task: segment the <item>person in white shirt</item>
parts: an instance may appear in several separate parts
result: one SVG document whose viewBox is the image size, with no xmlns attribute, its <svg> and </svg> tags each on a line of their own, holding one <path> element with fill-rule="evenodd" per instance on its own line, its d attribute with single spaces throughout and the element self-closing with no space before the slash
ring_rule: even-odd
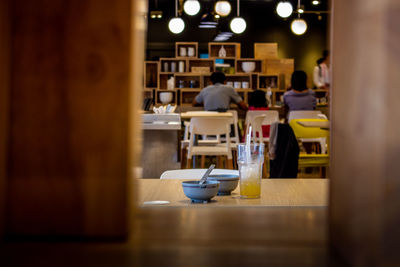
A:
<svg viewBox="0 0 400 267">
<path fill-rule="evenodd" d="M 313 78 L 314 83 L 317 88 L 320 89 L 329 89 L 330 83 L 329 63 L 329 52 L 324 50 L 323 57 L 317 60 L 317 66 L 314 67 Z"/>
</svg>

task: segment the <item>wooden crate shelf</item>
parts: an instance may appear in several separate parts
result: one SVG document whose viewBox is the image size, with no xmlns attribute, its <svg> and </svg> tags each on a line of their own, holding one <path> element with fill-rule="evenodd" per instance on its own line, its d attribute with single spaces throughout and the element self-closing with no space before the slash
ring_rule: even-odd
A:
<svg viewBox="0 0 400 267">
<path fill-rule="evenodd" d="M 178 89 L 199 89 L 203 88 L 202 76 L 201 75 L 197 75 L 193 73 L 194 74 L 175 74 L 175 88 Z"/>
<path fill-rule="evenodd" d="M 271 75 L 259 74 L 258 77 L 258 83 L 257 88 L 261 89 L 272 88 L 279 88 L 279 75 Z"/>
<path fill-rule="evenodd" d="M 180 101 L 182 106 L 192 106 L 192 103 L 195 97 L 200 93 L 201 89 L 181 89 L 180 91 L 179 89 L 180 97 Z"/>
<path fill-rule="evenodd" d="M 153 89 L 158 87 L 158 78 L 159 62 L 157 61 L 145 61 L 144 68 L 144 84 L 145 89 Z"/>
<path fill-rule="evenodd" d="M 175 57 L 178 58 L 185 58 L 189 59 L 194 58 L 198 58 L 198 43 L 196 42 L 176 42 L 175 45 Z M 193 56 L 189 56 L 189 49 L 193 49 L 194 50 L 194 54 Z M 185 55 L 181 55 L 181 49 L 185 49 Z"/>
<path fill-rule="evenodd" d="M 155 90 L 155 105 L 157 106 L 169 104 L 173 105 L 177 105 L 178 101 L 177 100 L 178 96 L 177 91 L 171 90 Z M 172 93 L 173 97 L 172 101 L 169 103 L 162 103 L 160 100 L 160 93 L 162 93 L 163 92 L 168 92 Z"/>
<path fill-rule="evenodd" d="M 183 62 L 184 65 L 183 72 L 187 72 L 187 61 L 186 59 L 172 58 L 160 58 L 159 72 L 162 73 L 167 73 L 171 72 L 174 73 L 178 73 L 179 71 L 179 66 L 180 62 Z M 175 71 L 173 71 L 173 65 L 175 65 Z"/>
<path fill-rule="evenodd" d="M 228 43 L 216 42 L 212 42 L 208 44 L 209 57 L 212 58 L 230 58 L 235 59 L 240 58 L 240 43 Z M 223 46 L 226 52 L 226 56 L 224 57 L 220 57 L 219 52 L 222 47 Z"/>
<path fill-rule="evenodd" d="M 257 59 L 252 59 L 246 58 L 248 59 L 237 59 L 236 62 L 236 73 L 246 73 L 242 68 L 242 63 L 245 62 L 254 62 L 255 64 L 255 70 L 250 73 L 263 73 L 263 60 Z"/>
<path fill-rule="evenodd" d="M 194 73 L 204 73 L 206 72 L 210 73 L 215 71 L 214 59 L 190 59 L 188 62 L 188 71 Z M 208 71 L 193 71 L 197 68 L 209 68 Z"/>
</svg>

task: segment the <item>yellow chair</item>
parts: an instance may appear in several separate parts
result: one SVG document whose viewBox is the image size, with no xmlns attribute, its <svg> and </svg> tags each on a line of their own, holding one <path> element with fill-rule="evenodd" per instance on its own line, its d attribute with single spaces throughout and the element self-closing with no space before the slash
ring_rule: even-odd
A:
<svg viewBox="0 0 400 267">
<path fill-rule="evenodd" d="M 299 124 L 298 122 L 304 122 L 308 121 L 319 122 L 325 122 L 329 120 L 323 119 L 292 119 L 289 123 L 293 130 L 298 140 L 304 139 L 324 138 L 327 142 L 327 146 L 326 153 L 322 154 L 312 154 L 300 153 L 299 158 L 299 168 L 310 167 L 329 167 L 329 130 L 325 129 L 321 129 L 320 127 L 306 127 Z"/>
</svg>

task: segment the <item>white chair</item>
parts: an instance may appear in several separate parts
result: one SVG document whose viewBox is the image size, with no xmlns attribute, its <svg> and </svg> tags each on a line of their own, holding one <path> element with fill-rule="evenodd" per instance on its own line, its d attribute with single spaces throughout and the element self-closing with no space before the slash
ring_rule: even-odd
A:
<svg viewBox="0 0 400 267">
<path fill-rule="evenodd" d="M 184 179 L 199 180 L 203 176 L 207 169 L 203 168 L 205 169 L 186 169 L 170 170 L 166 171 L 161 174 L 160 179 Z M 239 175 L 239 171 L 237 170 L 223 169 L 213 169 L 211 173 L 211 175 L 224 174 L 235 175 Z"/>
<path fill-rule="evenodd" d="M 189 168 L 193 156 L 197 155 L 208 156 L 226 156 L 228 163 L 229 167 L 232 168 L 232 155 L 230 137 L 230 125 L 232 121 L 232 118 L 226 117 L 193 117 L 190 122 L 190 128 L 189 133 L 190 133 L 188 150 L 187 153 L 187 164 Z M 196 135 L 212 135 L 219 136 L 225 134 L 226 138 L 224 145 L 204 144 L 199 144 L 195 145 L 194 140 Z"/>
<path fill-rule="evenodd" d="M 250 125 L 252 129 L 252 138 L 254 143 L 256 143 L 257 136 L 258 134 L 258 141 L 259 143 L 263 143 L 263 137 L 262 124 L 266 116 L 267 115 L 259 115 L 252 117 L 252 119 L 248 122 L 247 127 L 246 136 L 248 135 L 250 130 Z"/>
<path fill-rule="evenodd" d="M 247 111 L 246 116 L 245 122 L 247 129 L 252 120 L 253 122 L 254 117 L 262 115 L 266 115 L 265 116 L 262 122 L 262 126 L 266 125 L 270 125 L 275 122 L 279 122 L 279 112 L 275 110 L 249 110 L 251 111 Z M 269 137 L 264 137 L 261 139 L 265 142 L 269 142 Z"/>
<path fill-rule="evenodd" d="M 322 114 L 322 112 L 318 110 L 301 110 L 297 111 L 290 111 L 288 115 L 288 122 L 290 123 L 291 120 L 296 119 L 327 119 L 326 115 Z M 322 138 L 299 138 L 300 141 L 304 143 L 312 143 L 319 142 L 321 147 L 321 154 L 326 154 L 327 151 L 326 146 L 326 138 L 320 137 Z"/>
</svg>

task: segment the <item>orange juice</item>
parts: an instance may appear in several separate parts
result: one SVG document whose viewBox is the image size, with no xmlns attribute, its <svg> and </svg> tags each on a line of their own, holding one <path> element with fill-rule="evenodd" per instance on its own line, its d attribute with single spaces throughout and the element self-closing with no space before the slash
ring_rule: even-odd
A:
<svg viewBox="0 0 400 267">
<path fill-rule="evenodd" d="M 255 162 L 257 163 L 239 164 L 240 180 L 240 196 L 243 198 L 259 198 L 261 193 L 261 174 L 262 162 Z"/>
</svg>

